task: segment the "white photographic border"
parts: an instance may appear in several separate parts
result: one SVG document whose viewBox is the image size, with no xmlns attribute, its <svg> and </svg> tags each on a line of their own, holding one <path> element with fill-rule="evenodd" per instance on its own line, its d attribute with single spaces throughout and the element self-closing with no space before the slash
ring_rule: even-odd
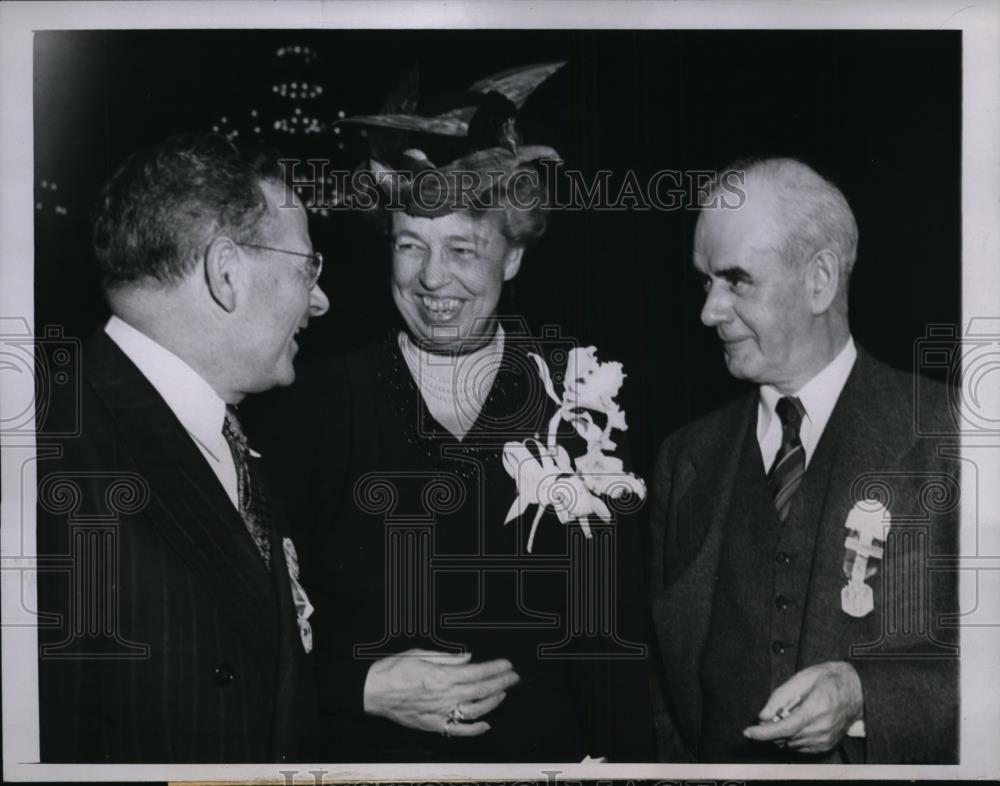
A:
<svg viewBox="0 0 1000 786">
<path fill-rule="evenodd" d="M 4 3 L 0 8 L 0 312 L 6 328 L 20 320 L 30 334 L 34 321 L 32 34 L 34 30 L 89 29 L 387 28 L 440 29 L 480 28 L 847 29 L 962 30 L 962 326 L 976 325 L 1000 345 L 1000 3 L 845 1 L 835 3 L 733 2 L 394 2 L 377 2 L 149 2 Z M 611 764 L 607 765 L 439 764 L 70 765 L 40 764 L 38 760 L 37 635 L 21 608 L 35 608 L 33 575 L 35 482 L 33 440 L 2 434 L 2 550 L 3 776 L 5 781 L 268 780 L 286 783 L 285 771 L 297 771 L 304 783 L 316 782 L 310 771 L 323 771 L 322 780 L 445 780 L 720 779 L 937 779 L 997 777 L 1000 773 L 1000 491 L 1000 437 L 963 437 L 964 474 L 963 500 L 975 497 L 975 504 L 962 504 L 962 608 L 975 607 L 975 617 L 986 622 L 963 627 L 961 765 L 952 766 L 856 766 Z M 34 386 L 29 367 L 18 374 L 0 369 L 0 423 L 9 421 L 14 403 L 32 398 Z M 1000 361 L 994 361 L 997 370 L 984 376 L 976 408 L 1000 424 Z"/>
</svg>

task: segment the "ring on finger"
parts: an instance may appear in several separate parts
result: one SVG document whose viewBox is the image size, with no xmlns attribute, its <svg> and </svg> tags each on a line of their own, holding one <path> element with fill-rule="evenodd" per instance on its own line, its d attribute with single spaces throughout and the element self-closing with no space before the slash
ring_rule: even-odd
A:
<svg viewBox="0 0 1000 786">
<path fill-rule="evenodd" d="M 445 721 L 442 731 L 442 735 L 445 737 L 449 737 L 453 736 L 453 727 L 457 725 L 458 721 L 450 715 Z"/>
<path fill-rule="evenodd" d="M 460 705 L 456 704 L 449 713 L 448 718 L 448 722 L 455 723 L 463 721 L 465 718 L 464 713 L 460 710 Z"/>
</svg>

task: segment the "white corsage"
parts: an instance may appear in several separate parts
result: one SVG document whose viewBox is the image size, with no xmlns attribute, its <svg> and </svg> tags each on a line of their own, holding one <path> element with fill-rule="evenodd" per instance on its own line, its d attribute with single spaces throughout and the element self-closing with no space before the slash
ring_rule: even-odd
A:
<svg viewBox="0 0 1000 786">
<path fill-rule="evenodd" d="M 538 506 L 529 534 L 527 550 L 531 552 L 538 523 L 546 508 L 551 507 L 562 524 L 577 521 L 587 538 L 592 537 L 587 517 L 594 515 L 604 521 L 610 521 L 611 514 L 602 497 L 616 499 L 628 492 L 642 499 L 646 496 L 643 480 L 624 470 L 622 460 L 608 453 L 617 447 L 611 436 L 613 429 L 627 430 L 625 415 L 615 400 L 625 376 L 619 362 L 601 363 L 596 359 L 596 347 L 574 348 L 569 354 L 562 396 L 557 396 L 547 364 L 539 355 L 528 353 L 535 363 L 547 394 L 558 407 L 549 422 L 547 438 L 543 445 L 537 434 L 534 439 L 505 443 L 503 459 L 504 467 L 516 483 L 518 495 L 507 513 L 505 525 L 519 517 L 532 505 Z M 572 460 L 563 446 L 556 444 L 556 434 L 561 420 L 567 421 L 586 442 L 586 453 Z M 603 427 L 596 422 L 592 413 L 599 413 L 604 419 Z"/>
<path fill-rule="evenodd" d="M 292 596 L 296 611 L 298 625 L 303 646 L 306 653 L 310 653 L 313 647 L 312 630 L 308 620 L 314 611 L 313 607 L 304 588 L 299 581 L 299 568 L 296 550 L 292 541 L 289 537 L 283 537 L 282 544 L 290 580 Z"/>
</svg>

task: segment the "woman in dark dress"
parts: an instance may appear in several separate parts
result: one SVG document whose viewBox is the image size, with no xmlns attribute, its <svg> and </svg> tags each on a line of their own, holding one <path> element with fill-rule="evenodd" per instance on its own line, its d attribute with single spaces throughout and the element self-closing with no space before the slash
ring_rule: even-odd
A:
<svg viewBox="0 0 1000 786">
<path fill-rule="evenodd" d="M 622 761 L 651 760 L 643 595 L 636 515 L 644 487 L 614 457 L 590 451 L 597 434 L 610 435 L 614 414 L 579 417 L 586 390 L 561 377 L 602 372 L 588 352 L 557 336 L 531 337 L 521 319 L 498 318 L 496 310 L 504 283 L 516 276 L 526 247 L 544 231 L 543 195 L 529 163 L 541 155 L 556 155 L 547 148 L 520 148 L 515 144 L 475 151 L 441 170 L 447 177 L 427 180 L 433 191 L 399 188 L 390 195 L 405 208 L 383 213 L 392 247 L 392 294 L 404 326 L 357 353 L 325 362 L 301 376 L 268 455 L 288 455 L 279 483 L 309 545 L 300 555 L 302 577 L 316 608 L 312 621 L 332 758 L 351 761 L 576 762 L 590 756 Z M 607 460 L 584 482 L 561 457 L 585 453 Z M 458 203 L 457 172 L 484 174 L 470 201 Z M 405 150 L 406 164 L 433 166 L 419 150 Z M 555 393 L 563 388 L 581 395 L 573 403 Z"/>
</svg>

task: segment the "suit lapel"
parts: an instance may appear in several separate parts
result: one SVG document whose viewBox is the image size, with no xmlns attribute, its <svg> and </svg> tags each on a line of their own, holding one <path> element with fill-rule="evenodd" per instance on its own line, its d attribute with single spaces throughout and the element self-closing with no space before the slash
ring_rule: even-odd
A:
<svg viewBox="0 0 1000 786">
<path fill-rule="evenodd" d="M 679 570 L 671 584 L 653 602 L 653 613 L 660 632 L 659 642 L 666 666 L 666 684 L 673 716 L 689 749 L 694 749 L 701 732 L 702 704 L 700 680 L 701 660 L 709 629 L 714 598 L 713 594 L 726 520 L 732 504 L 739 504 L 732 493 L 747 433 L 755 427 L 757 399 L 755 392 L 731 407 L 730 413 L 718 421 L 713 428 L 699 433 L 698 442 L 688 446 L 687 489 L 678 489 L 677 524 L 678 555 L 666 557 L 672 561 L 676 559 Z"/>
<path fill-rule="evenodd" d="M 843 524 L 858 498 L 867 472 L 883 473 L 895 466 L 912 441 L 909 409 L 900 405 L 900 396 L 886 388 L 891 383 L 880 369 L 879 364 L 862 351 L 859 356 L 827 424 L 809 469 L 829 466 L 825 492 L 811 502 L 808 514 L 820 517 L 802 636 L 804 660 L 828 659 L 836 653 L 846 654 L 847 643 L 857 639 L 858 626 L 869 624 L 846 614 L 841 609 L 840 593 L 845 581 L 842 570 L 847 532 Z"/>
<path fill-rule="evenodd" d="M 158 530 L 207 587 L 233 625 L 244 634 L 249 645 L 272 654 L 277 635 L 275 599 L 268 574 L 241 519 L 206 460 L 159 394 L 111 339 L 101 330 L 88 342 L 86 378 L 112 414 L 140 474 L 149 482 L 150 500 L 141 516 Z"/>
</svg>

